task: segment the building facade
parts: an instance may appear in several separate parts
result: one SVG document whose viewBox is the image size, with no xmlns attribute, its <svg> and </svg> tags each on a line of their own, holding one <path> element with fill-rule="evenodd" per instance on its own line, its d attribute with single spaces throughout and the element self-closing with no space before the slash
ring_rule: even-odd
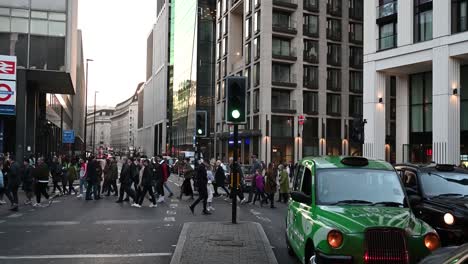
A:
<svg viewBox="0 0 468 264">
<path fill-rule="evenodd" d="M 413 162 L 417 163 L 434 162 L 448 164 L 456 164 L 468 159 L 468 5 L 467 0 L 427 0 L 399 1 L 380 0 L 378 1 L 365 1 L 364 40 L 366 44 L 364 48 L 364 117 L 367 121 L 365 133 L 364 155 L 375 158 L 391 160 L 393 155 L 396 162 Z"/>
<path fill-rule="evenodd" d="M 14 152 L 19 160 L 25 155 L 36 153 L 48 156 L 66 151 L 62 142 L 62 131 L 74 129 L 77 135 L 75 147 L 79 148 L 83 141 L 82 133 L 84 125 L 79 124 L 80 120 L 75 123 L 75 112 L 84 113 L 84 100 L 81 101 L 84 75 L 82 68 L 82 45 L 77 28 L 77 0 L 5 0 L 0 2 L 0 55 L 17 56 L 17 73 L 16 116 L 1 116 L 4 137 L 1 143 L 1 152 Z M 74 93 L 79 98 L 74 98 Z"/>
<path fill-rule="evenodd" d="M 247 124 L 240 128 L 241 148 L 240 154 L 241 162 L 247 163 L 252 154 L 258 155 L 260 159 L 266 161 L 285 162 L 296 161 L 304 156 L 315 155 L 358 155 L 361 151 L 361 143 L 349 139 L 354 121 L 362 117 L 363 17 L 363 0 L 352 0 L 348 1 L 336 0 L 321 1 L 317 0 L 218 0 L 217 4 L 216 65 L 216 156 L 225 160 L 234 154 L 229 150 L 233 143 L 231 127 L 225 124 L 225 76 L 239 75 L 247 77 Z M 299 125 L 299 117 L 306 117 L 303 125 Z"/>
<path fill-rule="evenodd" d="M 131 149 L 135 149 L 135 145 L 137 142 L 137 128 L 138 106 L 138 96 L 136 92 L 133 96 L 124 101 L 116 105 L 115 110 L 112 116 L 110 117 L 111 121 L 111 141 L 110 145 L 113 150 L 118 153 L 122 152 L 125 153 Z M 137 92 L 144 83 L 141 83 L 137 86 Z"/>
<path fill-rule="evenodd" d="M 101 149 L 108 150 L 111 146 L 111 131 L 112 127 L 111 120 L 115 110 L 112 108 L 106 109 L 101 109 L 94 112 L 88 113 L 87 118 L 87 127 L 86 125 L 87 133 L 87 150 L 96 153 Z"/>
</svg>

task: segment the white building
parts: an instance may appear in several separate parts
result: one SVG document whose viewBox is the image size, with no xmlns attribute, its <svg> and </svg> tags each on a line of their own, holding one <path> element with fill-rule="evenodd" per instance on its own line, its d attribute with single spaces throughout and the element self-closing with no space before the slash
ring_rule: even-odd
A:
<svg viewBox="0 0 468 264">
<path fill-rule="evenodd" d="M 87 120 L 87 148 L 86 146 L 87 151 L 93 150 L 93 144 L 95 148 L 95 151 L 101 148 L 108 149 L 111 145 L 111 118 L 114 112 L 113 108 L 108 109 L 104 109 L 98 110 L 96 112 L 88 113 Z"/>
<path fill-rule="evenodd" d="M 426 162 L 433 161 L 440 163 L 459 164 L 461 159 L 466 159 L 468 151 L 468 0 L 401 0 L 397 1 L 383 0 L 366 0 L 364 22 L 364 117 L 367 121 L 365 133 L 364 156 L 390 160 L 393 155 L 396 162 Z"/>
<path fill-rule="evenodd" d="M 115 152 L 124 152 L 129 150 L 129 148 L 134 147 L 137 141 L 137 128 L 138 106 L 138 96 L 136 92 L 136 93 L 126 100 L 116 105 L 115 110 L 111 118 L 111 146 Z M 140 83 L 137 88 L 137 91 L 144 84 Z"/>
</svg>

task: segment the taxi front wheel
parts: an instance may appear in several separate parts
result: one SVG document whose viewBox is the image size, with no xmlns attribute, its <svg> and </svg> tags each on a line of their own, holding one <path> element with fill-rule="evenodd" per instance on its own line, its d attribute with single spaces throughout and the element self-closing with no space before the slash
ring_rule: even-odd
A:
<svg viewBox="0 0 468 264">
<path fill-rule="evenodd" d="M 285 237 L 286 243 L 288 254 L 290 256 L 295 256 L 295 253 L 293 249 L 290 244 L 287 233 L 285 233 Z"/>
<path fill-rule="evenodd" d="M 315 256 L 312 256 L 310 259 L 309 263 L 312 264 L 316 264 L 315 260 Z"/>
</svg>

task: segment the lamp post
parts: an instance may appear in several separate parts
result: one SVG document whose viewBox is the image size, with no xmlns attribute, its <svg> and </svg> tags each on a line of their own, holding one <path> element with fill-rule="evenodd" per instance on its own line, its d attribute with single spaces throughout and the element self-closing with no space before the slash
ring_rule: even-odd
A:
<svg viewBox="0 0 468 264">
<path fill-rule="evenodd" d="M 94 102 L 94 113 L 93 130 L 93 148 L 92 153 L 96 154 L 95 153 L 95 146 L 96 134 L 95 136 L 96 132 L 96 99 L 98 91 L 95 91 Z"/>
<path fill-rule="evenodd" d="M 88 112 L 87 108 L 88 90 L 88 63 L 94 61 L 91 59 L 86 59 L 86 74 L 85 93 L 85 112 L 84 137 L 84 148 L 85 154 L 86 156 L 87 140 L 87 122 Z"/>
</svg>

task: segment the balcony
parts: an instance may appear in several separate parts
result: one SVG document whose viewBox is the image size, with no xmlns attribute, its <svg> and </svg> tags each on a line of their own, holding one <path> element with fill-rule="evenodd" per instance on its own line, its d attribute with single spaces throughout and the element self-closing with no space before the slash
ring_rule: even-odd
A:
<svg viewBox="0 0 468 264">
<path fill-rule="evenodd" d="M 290 23 L 288 24 L 273 24 L 272 28 L 274 32 L 290 34 L 295 35 L 297 34 L 297 25 L 295 21 L 290 21 Z"/>
<path fill-rule="evenodd" d="M 342 8 L 341 3 L 340 5 L 338 1 L 330 4 L 331 3 L 327 3 L 327 12 L 328 14 L 333 16 L 337 16 L 341 17 L 342 15 Z"/>
<path fill-rule="evenodd" d="M 337 57 L 329 54 L 327 56 L 327 63 L 328 65 L 337 66 L 337 67 L 341 66 L 341 59 L 339 58 L 335 58 Z"/>
<path fill-rule="evenodd" d="M 363 19 L 363 8 L 361 7 L 356 7 L 352 8 L 349 8 L 349 17 L 352 19 L 362 21 Z"/>
<path fill-rule="evenodd" d="M 319 88 L 318 81 L 319 80 L 308 80 L 304 79 L 303 82 L 303 86 L 304 88 L 313 89 L 317 89 Z"/>
<path fill-rule="evenodd" d="M 360 69 L 364 68 L 363 67 L 363 57 L 361 53 L 361 56 L 351 55 L 349 58 L 349 63 L 350 67 Z"/>
<path fill-rule="evenodd" d="M 293 61 L 297 61 L 296 49 L 295 48 L 291 48 L 291 49 L 284 51 L 277 52 L 273 51 L 272 56 L 273 59 L 284 60 Z"/>
<path fill-rule="evenodd" d="M 361 33 L 362 34 L 358 34 L 355 32 L 349 32 L 349 41 L 356 44 L 362 44 L 363 42 L 363 34 Z"/>
<path fill-rule="evenodd" d="M 397 34 L 393 35 L 392 35 L 380 38 L 381 39 L 377 39 L 377 46 L 379 51 L 395 48 L 397 47 Z"/>
<path fill-rule="evenodd" d="M 291 100 L 291 103 L 287 102 L 285 103 L 281 103 L 278 105 L 272 105 L 272 112 L 275 113 L 293 114 L 297 113 L 296 104 L 296 100 Z"/>
<path fill-rule="evenodd" d="M 272 86 L 281 87 L 288 87 L 293 88 L 297 87 L 297 79 L 295 74 L 291 74 L 289 79 L 288 77 L 287 81 L 286 79 L 279 79 L 279 77 L 275 76 L 272 77 Z"/>
<path fill-rule="evenodd" d="M 319 37 L 319 35 L 317 27 L 313 27 L 312 25 L 306 25 L 308 24 L 304 25 L 303 26 L 303 35 L 310 37 L 317 38 Z"/>
<path fill-rule="evenodd" d="M 317 64 L 318 62 L 318 55 L 316 54 L 309 54 L 309 52 L 305 51 L 304 52 L 303 57 L 303 61 L 309 63 Z"/>
<path fill-rule="evenodd" d="M 377 18 L 378 20 L 383 18 L 392 16 L 396 16 L 397 12 L 397 2 L 399 1 L 393 1 L 377 7 Z"/>
<path fill-rule="evenodd" d="M 319 9 L 318 0 L 304 0 L 303 5 L 303 7 L 305 11 L 314 12 L 319 12 Z"/>
<path fill-rule="evenodd" d="M 341 91 L 341 79 L 339 78 L 334 80 L 331 79 L 327 79 L 327 90 L 334 91 L 339 92 L 337 91 Z"/>
<path fill-rule="evenodd" d="M 297 9 L 298 6 L 297 1 L 298 0 L 273 0 L 273 5 L 276 6 L 288 8 L 293 9 Z"/>
<path fill-rule="evenodd" d="M 341 34 L 341 30 L 335 30 L 327 28 L 327 38 L 334 41 L 341 41 L 342 37 Z"/>
</svg>

